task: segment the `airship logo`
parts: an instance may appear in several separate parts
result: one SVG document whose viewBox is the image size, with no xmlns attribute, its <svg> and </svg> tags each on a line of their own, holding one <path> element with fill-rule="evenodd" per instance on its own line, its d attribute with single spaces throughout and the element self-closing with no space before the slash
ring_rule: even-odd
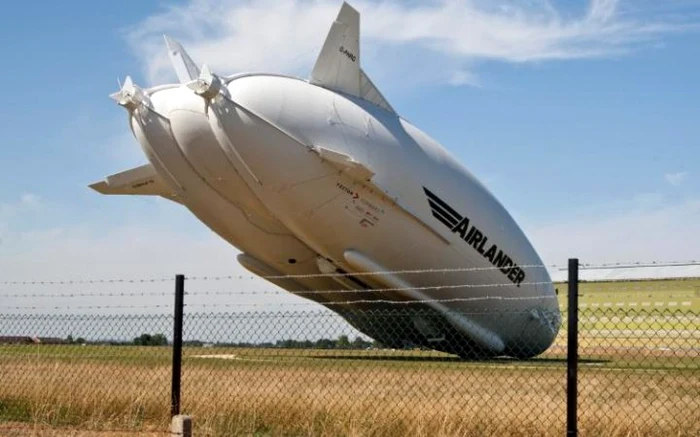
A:
<svg viewBox="0 0 700 437">
<path fill-rule="evenodd" d="M 424 191 L 427 196 L 433 217 L 434 217 L 454 233 L 459 235 L 463 241 L 464 241 L 485 258 L 489 260 L 491 264 L 499 269 L 509 280 L 519 287 L 527 275 L 522 268 L 517 265 L 507 253 L 502 250 L 495 244 L 487 245 L 489 238 L 474 225 L 470 225 L 469 217 L 463 216 L 427 188 L 423 187 Z"/>
</svg>

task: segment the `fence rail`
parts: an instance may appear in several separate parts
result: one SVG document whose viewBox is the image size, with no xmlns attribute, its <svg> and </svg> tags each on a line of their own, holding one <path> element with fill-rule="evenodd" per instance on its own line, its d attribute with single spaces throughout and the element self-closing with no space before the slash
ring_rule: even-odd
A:
<svg viewBox="0 0 700 437">
<path fill-rule="evenodd" d="M 546 351 L 529 360 L 488 355 L 479 344 L 461 340 L 453 324 L 460 318 L 488 327 L 490 323 L 524 323 L 507 331 L 527 349 L 529 318 L 544 316 L 524 308 L 503 310 L 468 305 L 446 317 L 420 304 L 333 308 L 293 306 L 300 301 L 251 303 L 236 288 L 236 279 L 216 278 L 217 283 L 231 282 L 213 295 L 201 289 L 209 280 L 179 277 L 174 281 L 64 281 L 47 290 L 43 282 L 5 282 L 0 289 L 0 433 L 28 423 L 46 425 L 56 429 L 89 429 L 157 432 L 167 429 L 171 414 L 181 412 L 195 416 L 195 435 L 309 435 L 426 436 L 529 435 L 694 436 L 700 434 L 700 279 L 595 284 L 584 283 L 571 276 L 567 293 L 564 284 L 557 284 L 561 325 Z M 285 299 L 288 295 L 263 292 L 263 299 Z M 133 315 L 131 306 L 145 311 Z"/>
</svg>

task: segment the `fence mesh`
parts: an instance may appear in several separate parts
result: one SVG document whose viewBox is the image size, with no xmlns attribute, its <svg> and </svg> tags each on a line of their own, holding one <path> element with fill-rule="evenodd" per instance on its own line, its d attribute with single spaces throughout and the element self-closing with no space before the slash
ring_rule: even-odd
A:
<svg viewBox="0 0 700 437">
<path fill-rule="evenodd" d="M 127 430 L 157 428 L 166 430 L 170 411 L 170 387 L 172 354 L 166 337 L 172 329 L 172 315 L 128 314 L 2 314 L 0 318 L 0 422 L 46 424 L 51 426 Z M 0 426 L 0 436 L 9 430 Z"/>
<path fill-rule="evenodd" d="M 217 413 L 208 417 L 208 430 L 223 436 L 236 429 L 242 435 L 365 435 L 388 436 L 410 435 L 441 436 L 470 435 L 512 435 L 512 429 L 524 436 L 547 429 L 546 435 L 560 435 L 564 432 L 565 388 L 565 362 L 561 346 L 541 358 L 525 361 L 503 358 L 461 360 L 458 356 L 407 343 L 401 348 L 389 348 L 360 334 L 338 315 L 312 311 L 294 311 L 189 315 L 186 328 L 205 326 L 202 338 L 213 348 L 188 347 L 185 354 L 184 409 L 200 417 L 205 410 Z M 402 336 L 422 313 L 401 309 L 355 313 L 350 316 L 369 318 L 386 327 L 388 334 Z M 236 331 L 237 341 L 230 341 L 232 329 Z M 437 325 L 436 330 L 450 327 Z"/>
<path fill-rule="evenodd" d="M 524 435 L 560 436 L 566 434 L 566 284 L 557 284 L 562 324 L 551 346 L 530 360 L 489 355 L 480 344 L 460 341 L 454 327 L 460 317 L 486 325 L 492 319 L 503 325 L 542 315 L 529 311 L 461 310 L 446 317 L 422 306 L 386 305 L 378 309 L 323 308 L 307 301 L 287 301 L 288 295 L 269 290 L 239 291 L 235 278 L 218 278 L 216 291 L 209 280 L 186 282 L 181 411 L 194 417 L 195 435 L 441 436 Z M 169 423 L 173 323 L 171 282 L 161 281 L 146 289 L 143 282 L 121 283 L 60 283 L 48 288 L 40 283 L 3 284 L 0 314 L 0 436 L 23 424 L 47 425 L 55 429 L 87 429 L 162 432 Z M 700 436 L 700 279 L 679 280 L 579 284 L 579 431 L 583 436 Z M 521 332 L 522 352 L 533 351 L 525 325 L 511 331 Z M 519 355 L 512 345 L 508 355 Z"/>
</svg>

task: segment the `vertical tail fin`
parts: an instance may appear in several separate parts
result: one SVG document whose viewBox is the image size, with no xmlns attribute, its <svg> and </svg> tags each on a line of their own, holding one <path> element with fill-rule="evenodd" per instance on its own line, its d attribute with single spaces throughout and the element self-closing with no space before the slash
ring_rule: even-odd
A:
<svg viewBox="0 0 700 437">
<path fill-rule="evenodd" d="M 187 83 L 198 78 L 200 74 L 200 70 L 187 53 L 182 45 L 177 41 L 165 35 L 164 36 L 169 56 L 179 81 L 183 84 Z"/>
<path fill-rule="evenodd" d="M 359 48 L 360 26 L 360 17 L 358 12 L 347 3 L 343 3 L 339 13 L 330 30 L 311 74 L 310 83 L 360 97 L 360 53 Z"/>
<path fill-rule="evenodd" d="M 347 3 L 343 3 L 339 13 L 330 30 L 314 66 L 309 83 L 362 98 L 390 112 L 395 114 L 395 111 L 360 66 L 360 49 L 359 45 L 360 31 L 360 14 Z"/>
</svg>

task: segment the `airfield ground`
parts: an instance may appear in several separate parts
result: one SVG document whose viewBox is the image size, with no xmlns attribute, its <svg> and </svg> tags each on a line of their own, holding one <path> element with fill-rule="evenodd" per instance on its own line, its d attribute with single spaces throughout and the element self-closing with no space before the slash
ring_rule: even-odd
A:
<svg viewBox="0 0 700 437">
<path fill-rule="evenodd" d="M 388 436 L 448 436 L 461 435 L 560 436 L 565 434 L 565 330 L 543 356 L 527 361 L 504 359 L 468 363 L 445 354 L 430 351 L 269 349 L 249 348 L 186 348 L 183 369 L 183 411 L 194 416 L 196 435 Z M 580 390 L 579 414 L 581 435 L 612 436 L 700 436 L 700 280 L 581 283 Z M 149 430 L 167 430 L 169 418 L 170 352 L 169 348 L 90 346 L 34 346 L 0 345 L 0 434 L 16 436 L 43 435 L 118 436 L 98 431 L 114 429 L 145 431 L 134 436 L 155 435 Z M 558 285 L 563 303 L 566 286 Z"/>
</svg>

